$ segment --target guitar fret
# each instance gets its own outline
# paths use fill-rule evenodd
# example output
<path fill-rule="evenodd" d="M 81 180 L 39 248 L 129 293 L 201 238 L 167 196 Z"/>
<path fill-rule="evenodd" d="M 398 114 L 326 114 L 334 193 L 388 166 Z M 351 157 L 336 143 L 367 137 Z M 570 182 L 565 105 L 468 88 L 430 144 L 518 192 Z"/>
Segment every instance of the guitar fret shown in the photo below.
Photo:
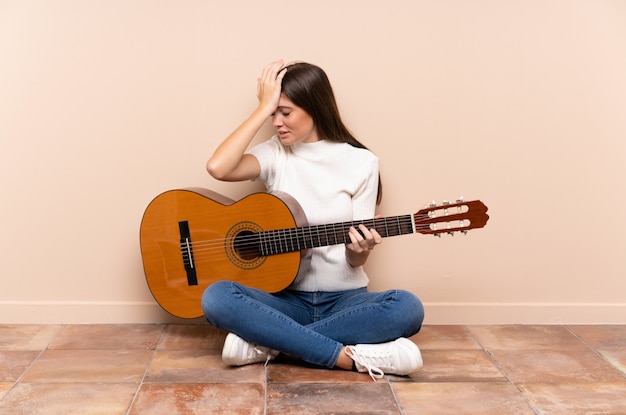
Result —
<path fill-rule="evenodd" d="M 320 246 L 325 246 L 329 245 L 328 230 L 328 229 L 327 225 L 324 225 L 323 228 L 324 230 L 322 234 L 323 238 L 320 242 Z"/>
<path fill-rule="evenodd" d="M 278 232 L 279 236 L 279 241 L 280 253 L 285 253 L 287 250 L 287 245 L 286 247 L 287 242 L 285 238 L 285 231 L 286 230 L 282 229 Z"/>
<path fill-rule="evenodd" d="M 273 238 L 273 245 L 274 253 L 276 254 L 280 253 L 280 242 L 279 231 L 281 230 L 276 230 L 272 232 Z"/>
<path fill-rule="evenodd" d="M 349 228 L 351 225 L 351 223 L 343 223 L 339 224 L 340 228 L 340 232 L 339 234 L 340 238 L 338 242 L 341 243 L 347 243 L 350 241 L 349 234 Z"/>
<path fill-rule="evenodd" d="M 298 251 L 301 251 L 302 249 L 302 245 L 300 245 L 300 238 L 298 236 L 298 228 L 295 229 L 296 237 L 296 242 L 298 245 Z"/>
<path fill-rule="evenodd" d="M 309 226 L 305 228 L 303 228 L 303 232 L 304 244 L 305 248 L 308 249 L 312 248 L 311 238 L 311 234 Z"/>
<path fill-rule="evenodd" d="M 294 243 L 295 243 L 294 247 L 294 251 L 298 251 L 301 250 L 300 239 L 299 241 L 298 234 L 298 229 L 296 228 L 295 227 L 293 231 L 294 237 Z"/>
<path fill-rule="evenodd" d="M 272 234 L 272 253 L 277 254 L 278 252 L 278 250 L 276 244 L 276 231 L 273 231 Z"/>
<path fill-rule="evenodd" d="M 325 225 L 323 225 L 323 231 L 320 237 L 320 246 L 327 246 L 328 244 L 328 235 L 327 226 Z"/>
<path fill-rule="evenodd" d="M 289 252 L 291 252 L 295 251 L 294 247 L 292 231 L 291 229 L 289 230 L 288 231 L 289 235 L 288 239 L 290 243 L 290 248 Z"/>
<path fill-rule="evenodd" d="M 322 246 L 321 240 L 321 236 L 320 232 L 321 230 L 321 226 L 319 225 L 314 225 L 316 226 L 312 227 L 313 232 L 314 232 L 312 236 L 313 240 L 312 241 L 313 247 L 318 247 Z"/>
<path fill-rule="evenodd" d="M 315 238 L 313 241 L 314 247 L 319 247 L 321 246 L 320 233 L 320 226 L 317 225 L 313 227 L 315 232 L 314 237 Z"/>
<path fill-rule="evenodd" d="M 272 243 L 271 236 L 271 231 L 266 231 L 265 233 L 264 231 L 265 236 L 265 240 L 264 243 L 265 247 L 266 255 L 272 255 L 273 253 L 271 243 Z"/>
<path fill-rule="evenodd" d="M 292 252 L 296 250 L 294 247 L 293 229 L 289 229 L 287 232 L 288 234 L 289 248 L 289 252 Z"/>
<path fill-rule="evenodd" d="M 259 249 L 261 257 L 262 256 L 267 256 L 266 250 L 264 245 L 265 243 L 264 239 L 265 235 L 265 232 L 260 232 L 259 235 L 259 245 L 260 249 Z"/>
<path fill-rule="evenodd" d="M 287 239 L 285 236 L 285 231 L 283 228 L 280 233 L 280 241 L 281 253 L 283 253 L 288 252 Z"/>
<path fill-rule="evenodd" d="M 305 249 L 304 246 L 304 236 L 302 233 L 302 229 L 300 228 L 296 228 L 296 234 L 298 238 L 298 249 L 301 250 Z M 300 236 L 298 236 L 298 232 L 300 232 Z"/>
<path fill-rule="evenodd" d="M 293 242 L 293 238 L 291 234 L 291 229 L 288 229 L 286 232 L 286 242 L 288 242 L 287 247 L 288 252 L 292 252 L 294 251 Z"/>
<path fill-rule="evenodd" d="M 308 238 L 309 246 L 310 248 L 314 248 L 315 246 L 313 234 L 313 229 L 314 228 L 310 227 L 308 229 Z"/>

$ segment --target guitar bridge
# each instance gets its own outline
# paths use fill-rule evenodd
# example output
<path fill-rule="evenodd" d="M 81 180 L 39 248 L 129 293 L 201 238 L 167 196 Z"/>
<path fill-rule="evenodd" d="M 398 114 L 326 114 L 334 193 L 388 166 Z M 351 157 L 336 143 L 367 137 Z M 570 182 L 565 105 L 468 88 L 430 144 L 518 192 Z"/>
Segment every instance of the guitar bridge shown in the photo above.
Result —
<path fill-rule="evenodd" d="M 180 248 L 184 266 L 186 273 L 189 287 L 190 286 L 198 285 L 197 277 L 193 252 L 193 246 L 191 240 L 188 221 L 179 221 L 180 241 Z"/>

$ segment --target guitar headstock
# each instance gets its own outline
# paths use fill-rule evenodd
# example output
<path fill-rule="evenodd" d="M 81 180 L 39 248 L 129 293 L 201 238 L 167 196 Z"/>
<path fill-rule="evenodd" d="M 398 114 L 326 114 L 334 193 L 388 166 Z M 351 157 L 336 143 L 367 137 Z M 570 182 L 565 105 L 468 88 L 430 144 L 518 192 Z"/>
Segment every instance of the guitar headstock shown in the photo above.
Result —
<path fill-rule="evenodd" d="M 433 202 L 429 207 L 422 209 L 413 215 L 416 232 L 423 234 L 432 234 L 440 237 L 442 233 L 447 233 L 453 235 L 455 231 L 465 233 L 472 229 L 481 228 L 485 226 L 489 218 L 486 212 L 488 209 L 480 200 L 466 202 L 461 198 L 453 203 L 445 201 L 439 206 Z"/>

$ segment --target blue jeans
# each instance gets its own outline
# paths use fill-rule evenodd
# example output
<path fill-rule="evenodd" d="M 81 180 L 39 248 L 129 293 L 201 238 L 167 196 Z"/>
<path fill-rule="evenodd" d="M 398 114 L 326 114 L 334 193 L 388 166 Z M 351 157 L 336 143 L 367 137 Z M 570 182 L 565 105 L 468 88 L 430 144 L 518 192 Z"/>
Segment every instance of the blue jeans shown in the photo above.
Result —
<path fill-rule="evenodd" d="M 286 354 L 318 366 L 334 367 L 343 346 L 367 343 L 383 343 L 402 337 L 410 337 L 419 331 L 424 317 L 423 305 L 417 297 L 408 291 L 394 290 L 372 294 L 365 288 L 336 292 L 307 292 L 287 290 L 272 294 L 229 281 L 219 281 L 208 287 L 203 294 L 201 306 L 208 322 L 217 328 L 233 333 L 248 341 Z"/>

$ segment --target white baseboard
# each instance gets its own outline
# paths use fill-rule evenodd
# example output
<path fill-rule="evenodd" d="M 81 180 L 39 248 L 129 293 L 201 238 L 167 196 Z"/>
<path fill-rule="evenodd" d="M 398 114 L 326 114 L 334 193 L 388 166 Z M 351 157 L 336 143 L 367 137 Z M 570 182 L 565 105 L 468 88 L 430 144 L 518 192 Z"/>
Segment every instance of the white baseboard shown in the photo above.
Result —
<path fill-rule="evenodd" d="M 481 325 L 504 324 L 626 324 L 626 303 L 475 303 L 425 302 L 426 315 L 424 325 Z M 192 320 L 176 318 L 164 311 L 155 302 L 90 302 L 0 301 L 0 324 L 132 324 L 186 322 L 204 321 L 200 318 Z"/>
<path fill-rule="evenodd" d="M 462 303 L 435 302 L 424 304 L 426 313 L 425 324 L 436 325 L 485 325 L 508 324 L 550 324 L 554 325 L 563 324 L 575 325 L 598 324 L 626 324 L 626 303 Z"/>
<path fill-rule="evenodd" d="M 27 301 L 0 301 L 0 324 L 131 324 L 161 323 L 184 322 L 194 322 L 195 320 L 177 318 L 164 311 L 157 303 L 153 302 L 88 301 L 82 302 L 69 301 L 65 302 Z"/>

